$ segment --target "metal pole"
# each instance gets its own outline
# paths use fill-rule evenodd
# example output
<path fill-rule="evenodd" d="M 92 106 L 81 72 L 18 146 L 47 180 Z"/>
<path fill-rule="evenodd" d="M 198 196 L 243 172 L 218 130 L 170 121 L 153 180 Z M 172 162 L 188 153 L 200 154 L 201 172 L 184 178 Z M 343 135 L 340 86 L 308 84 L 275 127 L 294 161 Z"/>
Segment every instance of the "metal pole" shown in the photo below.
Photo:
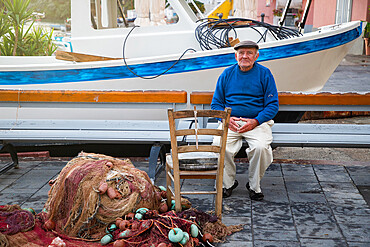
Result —
<path fill-rule="evenodd" d="M 282 17 L 279 22 L 279 26 L 282 27 L 285 21 L 287 13 L 288 10 L 292 1 L 293 0 L 288 0 L 285 7 L 283 12 Z"/>
<path fill-rule="evenodd" d="M 312 0 L 307 0 L 304 13 L 301 21 L 299 22 L 298 27 L 299 32 L 302 33 L 302 29 L 304 28 L 307 18 L 309 10 Z"/>
<path fill-rule="evenodd" d="M 263 13 L 261 13 L 261 22 L 263 23 L 264 22 L 265 14 Z"/>

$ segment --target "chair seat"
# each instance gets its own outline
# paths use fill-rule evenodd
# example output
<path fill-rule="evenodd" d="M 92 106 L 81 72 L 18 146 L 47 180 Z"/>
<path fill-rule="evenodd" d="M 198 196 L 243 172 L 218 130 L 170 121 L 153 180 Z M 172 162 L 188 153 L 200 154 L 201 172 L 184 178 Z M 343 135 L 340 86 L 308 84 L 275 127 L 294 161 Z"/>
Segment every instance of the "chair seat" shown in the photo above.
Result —
<path fill-rule="evenodd" d="M 189 153 L 182 153 L 178 154 L 179 162 L 179 169 L 183 171 L 200 171 L 217 170 L 218 162 L 218 154 L 211 152 L 191 152 Z M 172 168 L 172 158 L 171 154 L 168 154 L 166 158 L 167 161 L 170 165 Z"/>

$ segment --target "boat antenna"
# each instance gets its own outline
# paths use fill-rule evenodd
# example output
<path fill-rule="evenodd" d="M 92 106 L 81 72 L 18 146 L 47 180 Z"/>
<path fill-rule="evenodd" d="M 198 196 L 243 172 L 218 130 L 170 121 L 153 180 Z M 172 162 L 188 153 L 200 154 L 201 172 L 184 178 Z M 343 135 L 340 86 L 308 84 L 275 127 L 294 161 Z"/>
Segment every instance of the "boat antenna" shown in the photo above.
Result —
<path fill-rule="evenodd" d="M 129 32 L 125 38 L 123 45 L 123 60 L 125 64 L 125 65 L 130 72 L 136 76 L 141 78 L 144 79 L 154 79 L 164 74 L 174 67 L 182 58 L 188 51 L 191 51 L 196 52 L 196 50 L 192 48 L 190 48 L 186 49 L 178 59 L 167 69 L 163 72 L 154 76 L 141 76 L 134 72 L 128 65 L 126 61 L 125 54 L 125 49 L 127 40 L 132 31 L 137 27 L 140 27 L 136 25 L 132 27 L 132 28 Z"/>

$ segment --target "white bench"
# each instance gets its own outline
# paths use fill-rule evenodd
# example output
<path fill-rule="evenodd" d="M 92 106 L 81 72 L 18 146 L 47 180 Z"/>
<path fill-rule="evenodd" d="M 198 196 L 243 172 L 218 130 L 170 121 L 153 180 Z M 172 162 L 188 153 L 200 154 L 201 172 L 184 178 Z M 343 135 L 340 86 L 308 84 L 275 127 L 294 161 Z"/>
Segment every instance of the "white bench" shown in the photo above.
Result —
<path fill-rule="evenodd" d="M 274 138 L 272 146 L 325 147 L 370 147 L 370 125 L 342 124 L 314 124 L 292 123 L 275 123 L 272 129 Z M 309 94 L 295 93 L 279 93 L 279 111 L 297 112 L 312 111 L 370 111 L 370 93 L 363 94 L 355 93 L 313 93 Z M 212 100 L 213 92 L 192 92 L 190 95 L 190 103 L 197 106 L 198 109 L 210 109 L 210 105 Z"/>
<path fill-rule="evenodd" d="M 140 143 L 153 144 L 150 155 L 149 163 L 150 177 L 154 178 L 158 157 L 164 157 L 163 145 L 156 144 L 161 142 L 170 143 L 168 121 L 164 120 L 90 120 L 53 119 L 46 115 L 41 116 L 48 119 L 29 119 L 25 118 L 15 119 L 0 119 L 0 151 L 9 152 L 13 161 L 0 170 L 1 173 L 13 167 L 18 168 L 18 158 L 13 143 L 66 143 L 70 144 L 97 143 Z M 48 109 L 57 113 L 62 108 L 65 112 L 72 111 L 79 107 L 94 109 L 126 109 L 130 111 L 139 111 L 143 110 L 148 112 L 159 111 L 166 117 L 166 108 L 184 109 L 187 105 L 187 91 L 158 90 L 146 91 L 90 91 L 40 90 L 0 90 L 0 108 L 9 109 Z M 110 117 L 118 117 L 111 113 Z M 120 116 L 121 119 L 125 116 Z"/>
<path fill-rule="evenodd" d="M 66 143 L 70 144 L 99 143 L 117 143 L 124 144 L 131 143 L 152 144 L 149 160 L 149 177 L 154 180 L 157 173 L 161 168 L 164 162 L 165 154 L 163 144 L 170 144 L 168 120 L 158 120 L 154 121 L 144 120 L 80 120 L 26 119 L 17 120 L 7 119 L 1 119 L 0 126 L 0 150 L 11 153 L 13 162 L 1 170 L 0 173 L 12 167 L 18 167 L 18 160 L 13 143 Z M 309 146 L 332 147 L 370 147 L 370 125 L 301 124 L 289 123 L 276 123 L 273 127 L 273 146 L 294 146 L 305 147 Z M 186 92 L 156 91 L 142 93 L 146 101 L 139 97 L 135 98 L 137 102 L 131 98 L 129 102 L 125 102 L 122 94 L 132 95 L 132 92 L 112 92 L 116 100 L 121 99 L 116 107 L 153 108 L 153 103 L 159 104 L 163 112 L 167 108 L 186 108 Z M 212 93 L 200 93 L 209 101 L 194 101 L 193 92 L 190 96 L 191 104 L 196 105 L 200 108 L 209 108 Z M 157 95 L 160 92 L 173 96 L 171 100 L 162 101 L 157 98 L 152 98 L 148 100 L 148 96 L 153 95 L 153 92 Z M 35 98 L 21 103 L 41 104 L 46 102 L 38 102 L 36 92 L 29 96 Z M 3 103 L 8 105 L 19 99 L 18 95 L 13 102 L 8 98 L 0 97 L 0 108 Z M 200 126 L 212 125 L 215 129 L 218 123 L 200 119 Z M 185 128 L 190 128 L 190 121 L 185 121 L 178 123 Z M 66 94 L 69 100 L 68 92 L 63 91 L 63 95 L 58 96 L 62 101 Z M 91 95 L 95 105 L 96 93 L 108 94 L 103 92 L 98 92 Z M 369 110 L 370 101 L 361 105 Z M 199 141 L 212 142 L 212 138 L 204 138 Z M 190 137 L 185 142 L 194 142 L 194 138 Z M 366 95 L 365 100 L 370 99 Z"/>

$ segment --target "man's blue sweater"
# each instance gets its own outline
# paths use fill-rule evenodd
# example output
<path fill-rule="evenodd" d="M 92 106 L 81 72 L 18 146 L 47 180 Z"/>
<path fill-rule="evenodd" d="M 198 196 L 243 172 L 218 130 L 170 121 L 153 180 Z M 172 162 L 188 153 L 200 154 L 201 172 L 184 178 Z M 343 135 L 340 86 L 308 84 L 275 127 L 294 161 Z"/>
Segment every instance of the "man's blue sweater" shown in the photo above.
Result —
<path fill-rule="evenodd" d="M 277 113 L 279 108 L 277 88 L 273 77 L 269 69 L 255 62 L 252 69 L 246 72 L 241 71 L 237 63 L 225 69 L 218 79 L 211 105 L 211 109 L 216 110 L 224 110 L 226 106 L 232 108 L 231 116 L 256 119 L 261 124 L 272 119 Z"/>

